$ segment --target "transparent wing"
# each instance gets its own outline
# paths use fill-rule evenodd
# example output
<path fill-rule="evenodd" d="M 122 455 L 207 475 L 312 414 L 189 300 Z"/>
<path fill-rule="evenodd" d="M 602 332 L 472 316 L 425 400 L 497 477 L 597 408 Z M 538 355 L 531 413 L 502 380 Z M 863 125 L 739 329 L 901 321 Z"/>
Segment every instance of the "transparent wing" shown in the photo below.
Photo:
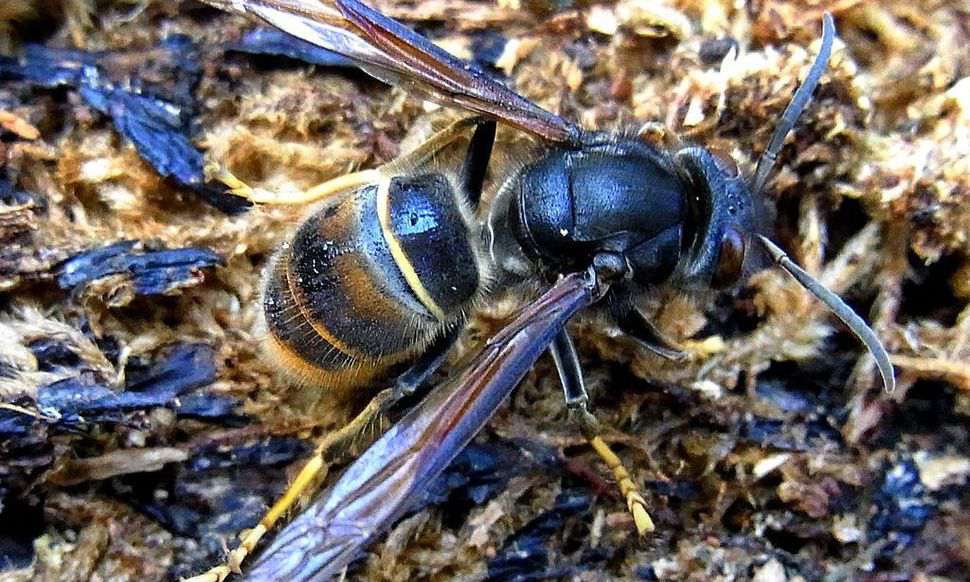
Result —
<path fill-rule="evenodd" d="M 426 489 L 485 424 L 570 318 L 593 301 L 593 277 L 587 274 L 574 274 L 562 279 L 540 298 L 531 304 L 489 342 L 473 363 L 454 379 L 440 385 L 348 467 L 338 481 L 283 530 L 255 564 L 246 579 L 256 581 L 285 580 L 289 582 L 330 579 L 341 572 L 370 542 L 404 514 L 417 493 Z"/>
<path fill-rule="evenodd" d="M 356 0 L 202 0 L 221 9 L 250 15 L 303 40 L 346 56 L 359 64 L 365 71 L 379 79 L 444 104 L 488 116 L 553 142 L 576 142 L 581 132 L 576 125 L 536 105 L 469 63 L 453 56 L 403 25 Z"/>

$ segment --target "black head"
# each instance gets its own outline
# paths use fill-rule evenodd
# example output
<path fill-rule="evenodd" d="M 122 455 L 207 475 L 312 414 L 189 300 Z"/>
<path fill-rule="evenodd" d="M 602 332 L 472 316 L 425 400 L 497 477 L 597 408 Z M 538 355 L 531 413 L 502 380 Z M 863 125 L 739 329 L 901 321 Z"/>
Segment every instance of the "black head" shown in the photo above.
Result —
<path fill-rule="evenodd" d="M 827 12 L 824 16 L 821 49 L 806 78 L 786 108 L 750 180 L 743 179 L 733 160 L 699 147 L 685 148 L 676 154 L 677 166 L 682 170 L 688 193 L 687 222 L 685 232 L 693 234 L 684 237 L 679 261 L 674 276 L 677 284 L 686 289 L 726 288 L 740 281 L 755 268 L 758 258 L 766 256 L 791 275 L 805 288 L 828 306 L 862 341 L 874 356 L 887 390 L 894 388 L 892 367 L 887 353 L 871 329 L 842 300 L 790 260 L 787 255 L 764 235 L 764 211 L 762 205 L 762 190 L 786 137 L 811 99 L 812 94 L 827 66 L 835 33 L 832 17 Z"/>
<path fill-rule="evenodd" d="M 680 259 L 674 276 L 679 287 L 686 289 L 724 289 L 735 285 L 756 269 L 756 253 L 750 251 L 754 243 L 750 238 L 756 233 L 763 232 L 766 225 L 765 212 L 761 197 L 753 194 L 748 182 L 743 178 L 736 164 L 729 158 L 700 147 L 688 147 L 676 153 L 674 158 L 682 172 L 687 192 L 686 224 L 684 231 L 689 234 L 683 238 Z"/>
<path fill-rule="evenodd" d="M 754 248 L 760 247 L 758 235 L 763 235 L 767 223 L 762 202 L 762 190 L 786 137 L 811 99 L 812 94 L 827 66 L 835 33 L 831 16 L 827 13 L 823 20 L 823 33 L 821 49 L 806 78 L 786 108 L 764 152 L 758 162 L 754 176 L 749 180 L 743 178 L 736 164 L 730 157 L 698 147 L 689 147 L 677 152 L 676 157 L 688 190 L 687 231 L 695 234 L 683 241 L 683 252 L 676 274 L 680 285 L 688 289 L 725 288 L 736 284 L 757 267 Z"/>

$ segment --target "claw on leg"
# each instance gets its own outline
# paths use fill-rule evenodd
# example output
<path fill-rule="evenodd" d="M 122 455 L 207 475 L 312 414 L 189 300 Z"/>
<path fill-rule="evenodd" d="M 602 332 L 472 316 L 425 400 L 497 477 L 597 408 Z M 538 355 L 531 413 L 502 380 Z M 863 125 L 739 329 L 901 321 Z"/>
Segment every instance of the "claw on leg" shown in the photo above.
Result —
<path fill-rule="evenodd" d="M 188 578 L 183 578 L 181 582 L 222 582 L 232 573 L 227 565 L 221 565 L 216 567 L 215 567 L 202 574 Z"/>
<path fill-rule="evenodd" d="M 247 184 L 234 175 L 226 168 L 217 164 L 208 164 L 205 169 L 206 175 L 220 182 L 226 186 L 231 194 L 247 199 L 255 203 L 262 203 L 262 199 L 266 196 L 260 191 L 258 191 Z"/>

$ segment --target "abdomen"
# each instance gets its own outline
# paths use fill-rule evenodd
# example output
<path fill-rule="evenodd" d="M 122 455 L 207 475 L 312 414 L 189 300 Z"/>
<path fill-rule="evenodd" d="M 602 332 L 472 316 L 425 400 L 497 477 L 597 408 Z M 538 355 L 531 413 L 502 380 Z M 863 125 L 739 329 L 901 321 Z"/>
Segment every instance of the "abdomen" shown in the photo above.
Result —
<path fill-rule="evenodd" d="M 345 390 L 360 386 L 387 372 L 392 366 L 415 356 L 450 325 L 457 325 L 480 288 L 479 258 L 467 216 L 453 194 L 449 181 L 439 174 L 391 179 L 379 185 L 366 187 L 319 208 L 302 223 L 291 239 L 280 247 L 265 275 L 263 298 L 269 357 L 302 383 L 328 389 Z"/>

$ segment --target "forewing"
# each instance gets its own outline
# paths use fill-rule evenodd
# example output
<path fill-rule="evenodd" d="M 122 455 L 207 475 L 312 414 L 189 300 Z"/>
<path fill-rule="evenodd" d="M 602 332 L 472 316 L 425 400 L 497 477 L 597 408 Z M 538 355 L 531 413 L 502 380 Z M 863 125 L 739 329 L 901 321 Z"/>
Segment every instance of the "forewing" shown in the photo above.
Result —
<path fill-rule="evenodd" d="M 407 511 L 417 494 L 424 491 L 484 425 L 552 341 L 572 315 L 592 302 L 592 285 L 588 276 L 575 274 L 562 279 L 539 299 L 530 305 L 489 342 L 473 363 L 456 378 L 440 385 L 350 465 L 337 482 L 326 491 L 280 533 L 249 573 L 247 580 L 324 581 L 340 573 L 373 539 L 391 526 Z"/>
<path fill-rule="evenodd" d="M 202 0 L 219 8 L 251 15 L 294 36 L 352 59 L 366 71 L 379 79 L 444 104 L 488 116 L 553 142 L 577 142 L 580 134 L 579 128 L 570 122 L 536 105 L 471 64 L 455 57 L 403 25 L 356 0 Z"/>

